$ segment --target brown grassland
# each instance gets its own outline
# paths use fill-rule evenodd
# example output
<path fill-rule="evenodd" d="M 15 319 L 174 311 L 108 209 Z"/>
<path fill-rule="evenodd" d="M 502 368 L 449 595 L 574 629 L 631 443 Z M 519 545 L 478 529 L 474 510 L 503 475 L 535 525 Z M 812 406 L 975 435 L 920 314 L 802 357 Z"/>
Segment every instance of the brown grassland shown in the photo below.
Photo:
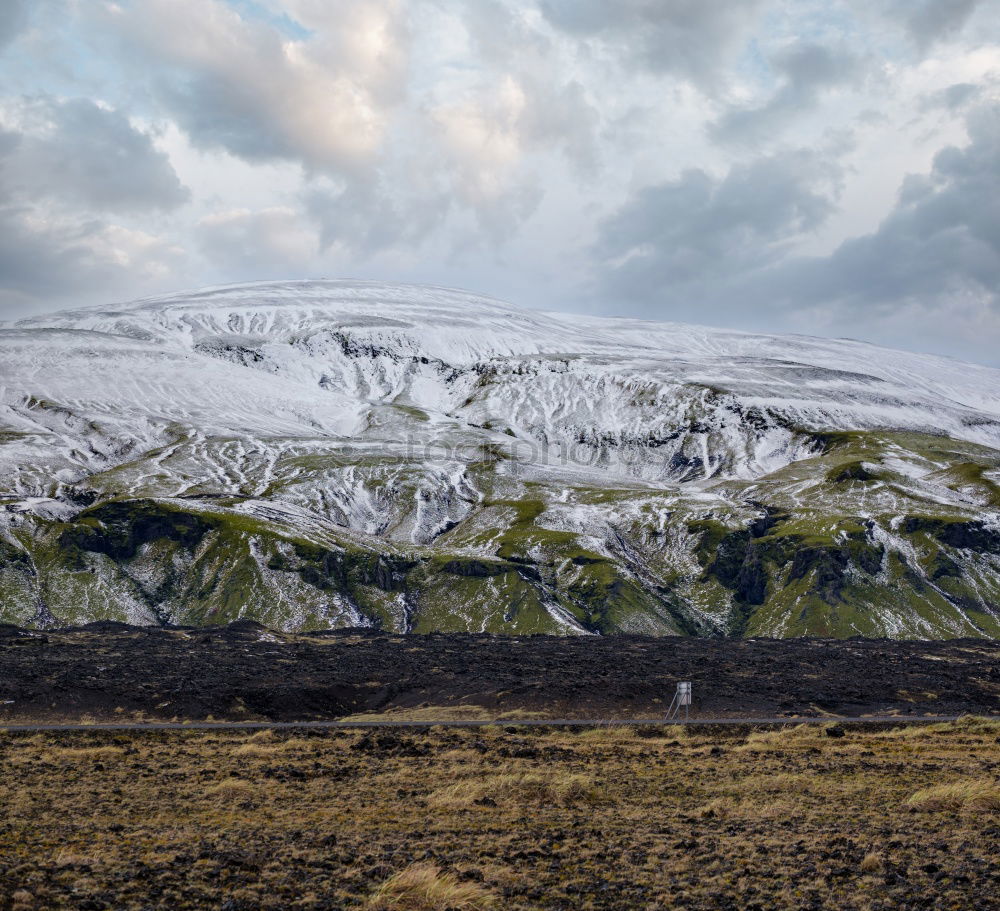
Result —
<path fill-rule="evenodd" d="M 573 730 L 516 726 L 349 731 L 0 733 L 0 910 L 44 909 L 347 909 L 426 911 L 494 909 L 860 909 L 1000 909 L 1000 723 L 968 718 L 956 723 L 875 730 L 847 727 L 835 737 L 821 726 L 756 731 L 674 727 Z"/>

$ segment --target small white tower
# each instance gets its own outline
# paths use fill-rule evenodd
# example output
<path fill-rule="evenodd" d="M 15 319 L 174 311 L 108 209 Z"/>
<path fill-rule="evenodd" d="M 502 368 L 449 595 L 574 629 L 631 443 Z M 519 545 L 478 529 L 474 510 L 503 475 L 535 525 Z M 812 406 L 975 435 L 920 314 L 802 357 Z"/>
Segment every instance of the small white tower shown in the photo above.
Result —
<path fill-rule="evenodd" d="M 684 716 L 685 720 L 689 720 L 689 709 L 692 699 L 692 682 L 684 681 L 686 682 L 678 682 L 676 691 L 666 715 L 667 719 L 673 719 L 678 717 L 682 706 L 684 709 Z"/>

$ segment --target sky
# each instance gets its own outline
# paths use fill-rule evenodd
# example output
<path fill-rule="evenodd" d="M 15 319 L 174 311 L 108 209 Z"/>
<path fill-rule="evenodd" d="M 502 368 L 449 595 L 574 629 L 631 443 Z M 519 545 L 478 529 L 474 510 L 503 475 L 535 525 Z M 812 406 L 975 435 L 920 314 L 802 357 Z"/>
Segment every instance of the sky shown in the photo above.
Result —
<path fill-rule="evenodd" d="M 0 319 L 228 282 L 291 278 L 362 278 L 460 287 L 533 308 L 697 323 L 745 330 L 849 337 L 1000 366 L 1000 0 L 281 0 L 0 0 Z"/>

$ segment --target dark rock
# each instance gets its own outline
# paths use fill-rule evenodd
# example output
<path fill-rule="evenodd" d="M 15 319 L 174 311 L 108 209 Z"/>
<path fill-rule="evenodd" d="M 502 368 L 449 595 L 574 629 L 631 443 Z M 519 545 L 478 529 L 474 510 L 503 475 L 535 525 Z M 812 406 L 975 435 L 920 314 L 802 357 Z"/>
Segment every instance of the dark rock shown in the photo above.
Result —
<path fill-rule="evenodd" d="M 516 568 L 505 563 L 468 558 L 470 559 L 461 559 L 449 560 L 442 565 L 442 571 L 456 575 L 468 577 L 485 577 L 503 574 Z"/>
<path fill-rule="evenodd" d="M 171 509 L 151 500 L 129 500 L 104 504 L 81 513 L 76 522 L 60 535 L 60 546 L 68 550 L 77 550 L 103 554 L 117 560 L 130 560 L 144 544 L 163 539 L 174 541 L 190 550 L 194 550 L 205 534 L 215 526 L 214 521 L 195 514 Z"/>
<path fill-rule="evenodd" d="M 877 476 L 868 471 L 864 466 L 863 461 L 853 461 L 840 466 L 828 473 L 827 478 L 831 483 L 841 483 L 856 482 L 865 483 L 877 480 Z"/>
<path fill-rule="evenodd" d="M 1000 554 L 1000 530 L 986 526 L 983 522 L 908 516 L 902 522 L 900 528 L 905 534 L 926 533 L 943 544 L 959 549 L 968 549 L 983 553 Z"/>

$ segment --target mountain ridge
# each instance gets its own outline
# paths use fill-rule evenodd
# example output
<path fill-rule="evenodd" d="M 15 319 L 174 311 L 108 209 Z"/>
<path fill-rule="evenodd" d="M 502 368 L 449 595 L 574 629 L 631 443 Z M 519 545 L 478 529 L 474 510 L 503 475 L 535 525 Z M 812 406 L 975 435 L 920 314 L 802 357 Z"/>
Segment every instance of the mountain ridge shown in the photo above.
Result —
<path fill-rule="evenodd" d="M 138 622 L 220 622 L 246 616 L 286 629 L 367 624 L 400 631 L 480 629 L 501 632 L 943 636 L 1000 634 L 1000 370 L 842 340 L 763 335 L 673 324 L 531 311 L 452 289 L 350 281 L 301 281 L 230 285 L 27 319 L 0 328 L 0 621 L 41 624 L 110 618 Z"/>

